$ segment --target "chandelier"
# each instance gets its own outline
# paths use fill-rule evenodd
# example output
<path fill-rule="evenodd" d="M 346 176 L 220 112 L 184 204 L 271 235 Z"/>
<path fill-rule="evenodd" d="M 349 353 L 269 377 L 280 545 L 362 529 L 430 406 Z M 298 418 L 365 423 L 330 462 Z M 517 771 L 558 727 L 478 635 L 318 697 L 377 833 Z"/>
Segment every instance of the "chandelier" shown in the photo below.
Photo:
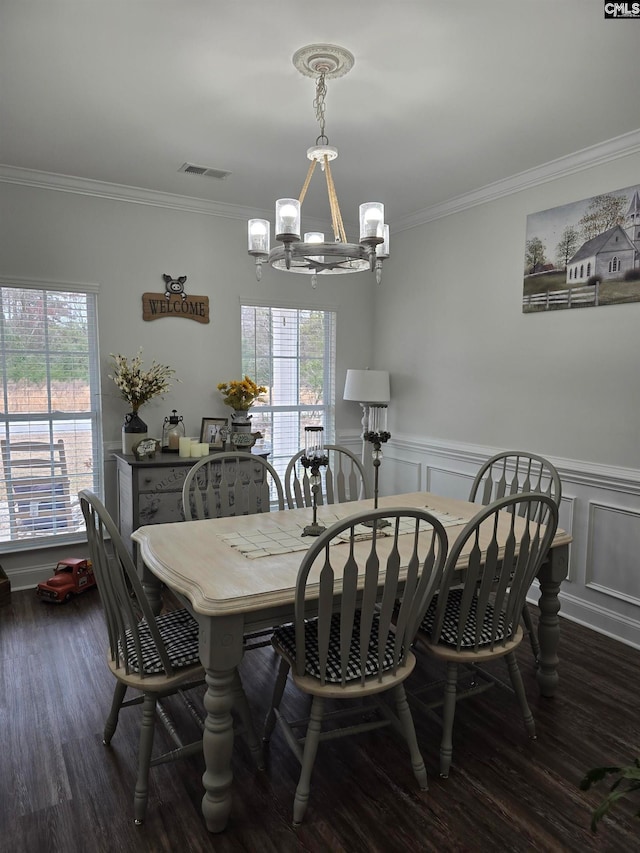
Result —
<path fill-rule="evenodd" d="M 298 199 L 286 198 L 278 199 L 275 208 L 275 236 L 280 245 L 270 249 L 270 222 L 264 219 L 250 219 L 248 223 L 248 253 L 255 257 L 257 281 L 261 279 L 262 264 L 266 261 L 276 269 L 311 275 L 312 287 L 316 286 L 318 275 L 353 273 L 374 270 L 377 282 L 381 281 L 383 260 L 389 256 L 389 227 L 384 222 L 384 204 L 377 202 L 361 203 L 359 210 L 360 237 L 358 243 L 348 243 L 330 165 L 338 156 L 338 150 L 330 145 L 325 130 L 325 106 L 327 90 L 327 80 L 343 76 L 350 71 L 354 63 L 354 56 L 343 48 L 331 45 L 310 45 L 297 50 L 293 57 L 293 64 L 301 74 L 317 79 L 313 104 L 320 131 L 314 145 L 307 150 L 307 157 L 311 162 Z M 301 207 L 317 164 L 325 174 L 334 240 L 326 241 L 323 232 L 306 232 L 301 240 Z"/>

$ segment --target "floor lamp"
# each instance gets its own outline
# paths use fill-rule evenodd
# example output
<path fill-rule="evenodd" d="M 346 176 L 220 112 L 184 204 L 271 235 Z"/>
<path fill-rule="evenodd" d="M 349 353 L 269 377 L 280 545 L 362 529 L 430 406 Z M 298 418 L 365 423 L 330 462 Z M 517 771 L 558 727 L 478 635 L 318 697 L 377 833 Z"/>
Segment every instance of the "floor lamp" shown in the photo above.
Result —
<path fill-rule="evenodd" d="M 366 465 L 366 443 L 370 442 L 373 447 L 372 453 L 374 470 L 374 508 L 378 507 L 378 490 L 379 468 L 382 456 L 381 445 L 387 442 L 391 436 L 387 429 L 387 411 L 390 398 L 390 383 L 388 371 L 348 369 L 343 397 L 344 400 L 359 402 L 362 408 L 362 462 Z"/>

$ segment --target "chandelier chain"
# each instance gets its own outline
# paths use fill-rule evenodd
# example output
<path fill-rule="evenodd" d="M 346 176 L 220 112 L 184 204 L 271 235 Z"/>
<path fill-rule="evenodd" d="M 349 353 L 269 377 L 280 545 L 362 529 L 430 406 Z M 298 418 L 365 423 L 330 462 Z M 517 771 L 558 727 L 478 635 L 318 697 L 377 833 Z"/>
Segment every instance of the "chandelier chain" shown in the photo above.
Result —
<path fill-rule="evenodd" d="M 318 77 L 316 87 L 316 93 L 313 104 L 316 114 L 316 118 L 320 127 L 320 134 L 315 142 L 318 144 L 322 141 L 328 145 L 328 138 L 325 133 L 325 112 L 326 108 L 325 101 L 327 90 L 325 75 L 325 71 L 321 71 Z"/>

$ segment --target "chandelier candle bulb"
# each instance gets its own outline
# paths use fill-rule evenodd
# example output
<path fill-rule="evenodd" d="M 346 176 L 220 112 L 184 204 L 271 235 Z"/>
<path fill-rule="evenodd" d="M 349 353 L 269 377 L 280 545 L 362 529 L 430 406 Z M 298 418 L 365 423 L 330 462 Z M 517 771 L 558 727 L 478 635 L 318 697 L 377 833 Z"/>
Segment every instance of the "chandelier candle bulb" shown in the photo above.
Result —
<path fill-rule="evenodd" d="M 360 217 L 360 240 L 375 238 L 381 243 L 383 242 L 384 219 L 384 204 L 376 202 L 361 203 L 359 210 Z"/>
<path fill-rule="evenodd" d="M 305 232 L 304 237 L 304 243 L 324 243 L 324 233 L 320 232 Z"/>
<path fill-rule="evenodd" d="M 267 220 L 261 219 L 252 219 L 248 221 L 248 253 L 253 254 L 268 255 L 270 248 L 270 224 Z"/>
<path fill-rule="evenodd" d="M 300 240 L 300 203 L 297 199 L 285 198 L 276 200 L 276 223 L 275 227 L 276 231 L 276 238 L 281 241 Z"/>
<path fill-rule="evenodd" d="M 389 248 L 390 240 L 389 225 L 384 223 L 383 230 L 383 242 L 376 246 L 376 254 L 377 258 L 381 259 L 385 259 L 389 257 Z"/>
<path fill-rule="evenodd" d="M 304 235 L 304 242 L 312 244 L 319 244 L 324 243 L 324 233 L 320 232 L 306 232 Z M 324 255 L 310 255 L 310 259 L 319 263 L 322 264 L 324 263 Z"/>

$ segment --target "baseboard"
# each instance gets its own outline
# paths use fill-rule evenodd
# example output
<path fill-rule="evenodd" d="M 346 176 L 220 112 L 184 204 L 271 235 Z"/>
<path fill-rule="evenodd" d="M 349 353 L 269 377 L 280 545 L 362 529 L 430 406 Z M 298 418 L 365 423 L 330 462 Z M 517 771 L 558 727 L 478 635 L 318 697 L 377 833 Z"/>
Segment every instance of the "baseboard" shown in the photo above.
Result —
<path fill-rule="evenodd" d="M 560 615 L 569 620 L 637 649 L 640 649 L 640 626 L 637 621 L 614 611 L 578 598 L 570 594 L 560 592 L 560 598 L 561 606 Z"/>

